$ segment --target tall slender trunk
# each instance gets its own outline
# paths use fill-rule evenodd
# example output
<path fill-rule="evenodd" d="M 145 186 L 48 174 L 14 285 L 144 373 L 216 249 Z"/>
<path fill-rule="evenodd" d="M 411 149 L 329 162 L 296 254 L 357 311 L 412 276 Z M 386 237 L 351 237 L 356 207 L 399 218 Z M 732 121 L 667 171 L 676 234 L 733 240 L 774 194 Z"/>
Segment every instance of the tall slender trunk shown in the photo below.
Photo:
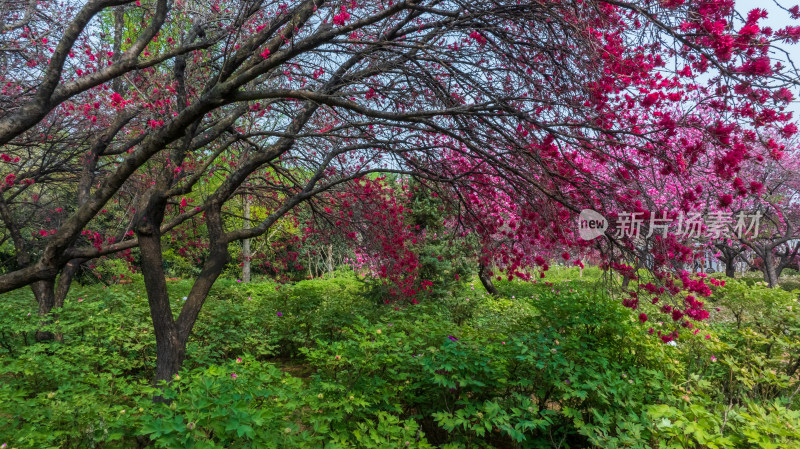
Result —
<path fill-rule="evenodd" d="M 242 281 L 248 284 L 251 280 L 251 238 L 243 239 L 242 246 L 242 255 L 243 259 L 242 274 Z M 245 195 L 243 210 L 244 208 L 244 218 L 243 229 L 250 229 L 250 216 L 251 200 L 249 196 Z"/>
<path fill-rule="evenodd" d="M 181 340 L 171 307 L 164 270 L 161 242 L 160 224 L 163 220 L 165 201 L 155 193 L 146 201 L 147 207 L 136 228 L 142 262 L 141 267 L 154 331 L 156 339 L 156 370 L 155 381 L 170 381 L 179 370 L 185 356 L 185 341 Z M 157 397 L 153 400 L 162 401 L 161 397 Z"/>
<path fill-rule="evenodd" d="M 328 271 L 329 273 L 333 273 L 334 269 L 333 258 L 333 245 L 329 243 L 328 247 L 327 262 L 328 267 Z"/>

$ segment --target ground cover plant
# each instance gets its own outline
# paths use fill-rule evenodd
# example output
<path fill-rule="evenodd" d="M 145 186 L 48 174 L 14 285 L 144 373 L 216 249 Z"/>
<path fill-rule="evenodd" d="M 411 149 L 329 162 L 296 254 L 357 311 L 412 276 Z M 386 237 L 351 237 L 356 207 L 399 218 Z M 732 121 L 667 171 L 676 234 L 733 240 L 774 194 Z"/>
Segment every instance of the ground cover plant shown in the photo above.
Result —
<path fill-rule="evenodd" d="M 659 323 L 644 322 L 598 284 L 599 270 L 587 270 L 579 280 L 575 269 L 554 269 L 552 282 L 496 282 L 500 296 L 487 295 L 477 279 L 464 280 L 448 298 L 402 307 L 374 303 L 364 292 L 364 285 L 352 274 L 282 285 L 266 281 L 243 284 L 230 279 L 217 284 L 190 343 L 185 366 L 163 390 L 153 387 L 151 375 L 156 342 L 147 327 L 147 304 L 141 281 L 121 285 L 76 287 L 49 330 L 63 337 L 53 341 L 35 342 L 39 318 L 19 311 L 33 299 L 23 291 L 2 307 L 2 348 L 0 352 L 0 441 L 11 447 L 359 447 L 526 448 L 549 447 L 666 447 L 670 448 L 731 447 L 791 447 L 800 443 L 800 420 L 797 372 L 800 331 L 798 293 L 729 280 L 711 296 L 712 315 L 707 322 L 668 346 L 648 331 Z M 171 296 L 180 302 L 190 285 L 186 280 L 169 283 Z M 155 393 L 168 401 L 152 403 Z"/>

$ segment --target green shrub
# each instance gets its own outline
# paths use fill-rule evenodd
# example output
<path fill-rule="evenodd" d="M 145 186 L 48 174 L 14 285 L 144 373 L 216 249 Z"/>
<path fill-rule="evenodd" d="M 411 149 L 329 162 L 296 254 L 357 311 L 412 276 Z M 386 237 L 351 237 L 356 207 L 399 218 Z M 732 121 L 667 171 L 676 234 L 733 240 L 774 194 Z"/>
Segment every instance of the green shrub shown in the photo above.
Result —
<path fill-rule="evenodd" d="M 142 284 L 76 287 L 46 329 L 63 336 L 60 340 L 36 343 L 34 336 L 41 323 L 28 291 L 7 293 L 0 304 L 0 440 L 16 448 L 216 447 L 369 448 L 408 447 L 473 448 L 657 448 L 800 447 L 797 370 L 800 366 L 800 322 L 796 293 L 730 280 L 706 300 L 713 316 L 695 332 L 684 331 L 674 346 L 661 343 L 623 305 L 592 280 L 556 279 L 533 283 L 498 281 L 500 296 L 491 298 L 472 280 L 452 286 L 447 296 L 430 298 L 417 305 L 377 305 L 361 293 L 361 283 L 351 274 L 281 286 L 270 282 L 241 283 L 225 278 L 216 284 L 195 326 L 181 376 L 159 390 L 151 386 L 156 350 Z M 191 285 L 186 281 L 167 283 L 176 314 Z M 152 403 L 157 394 L 169 402 Z"/>

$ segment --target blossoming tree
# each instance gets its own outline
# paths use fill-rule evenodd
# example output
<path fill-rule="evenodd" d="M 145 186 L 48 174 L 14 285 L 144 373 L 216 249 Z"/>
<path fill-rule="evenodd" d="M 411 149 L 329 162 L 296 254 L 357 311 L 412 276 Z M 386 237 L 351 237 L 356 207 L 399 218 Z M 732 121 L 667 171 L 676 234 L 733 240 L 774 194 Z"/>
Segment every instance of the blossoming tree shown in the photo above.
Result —
<path fill-rule="evenodd" d="M 721 170 L 737 170 L 756 131 L 768 128 L 790 135 L 798 130 L 785 110 L 797 81 L 796 73 L 769 56 L 774 43 L 800 39 L 800 26 L 774 30 L 758 25 L 766 13 L 756 9 L 739 21 L 729 0 L 543 2 L 435 0 L 324 1 L 214 0 L 199 3 L 162 0 L 93 0 L 79 7 L 70 3 L 36 3 L 33 15 L 24 6 L 8 12 L 2 35 L 3 51 L 0 129 L 3 222 L 17 252 L 17 266 L 0 275 L 0 292 L 32 285 L 43 314 L 55 305 L 57 276 L 69 275 L 69 267 L 100 256 L 138 248 L 157 342 L 157 379 L 168 379 L 180 368 L 189 336 L 209 290 L 229 260 L 229 244 L 266 233 L 282 217 L 301 206 L 325 213 L 326 193 L 376 195 L 366 177 L 377 172 L 410 175 L 448 186 L 463 209 L 464 224 L 479 234 L 517 240 L 525 245 L 486 245 L 511 273 L 537 259 L 526 251 L 542 242 L 579 243 L 567 228 L 573 214 L 588 206 L 602 211 L 633 200 L 635 179 L 651 176 L 669 177 L 681 163 L 671 139 L 680 129 L 696 129 L 708 142 L 701 151 L 720 153 Z M 204 220 L 203 266 L 176 318 L 166 292 L 161 238 L 186 220 Z M 269 215 L 245 227 L 229 206 L 246 183 L 257 183 L 270 200 Z M 24 228 L 33 195 L 63 193 L 59 222 L 32 237 Z M 699 101 L 720 113 L 720 120 L 706 124 L 694 111 Z M 113 208 L 127 219 L 117 230 L 102 219 Z"/>

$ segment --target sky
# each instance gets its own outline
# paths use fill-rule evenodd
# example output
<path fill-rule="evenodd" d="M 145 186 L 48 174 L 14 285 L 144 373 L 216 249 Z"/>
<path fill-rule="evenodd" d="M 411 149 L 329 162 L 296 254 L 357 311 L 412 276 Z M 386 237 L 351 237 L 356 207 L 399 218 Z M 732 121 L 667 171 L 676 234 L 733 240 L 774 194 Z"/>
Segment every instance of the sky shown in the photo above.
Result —
<path fill-rule="evenodd" d="M 759 22 L 763 26 L 770 26 L 775 30 L 789 26 L 800 26 L 800 20 L 791 19 L 789 13 L 779 7 L 778 4 L 788 9 L 800 2 L 800 0 L 777 0 L 777 4 L 775 0 L 736 0 L 735 4 L 736 10 L 744 16 L 753 9 L 759 8 L 767 11 L 768 17 Z M 781 44 L 782 48 L 788 52 L 790 57 L 796 66 L 800 69 L 800 44 L 790 45 Z M 795 100 L 790 108 L 794 113 L 794 119 L 800 118 L 800 88 L 793 89 L 795 96 Z M 785 61 L 786 57 L 784 53 L 776 53 L 771 56 Z"/>

